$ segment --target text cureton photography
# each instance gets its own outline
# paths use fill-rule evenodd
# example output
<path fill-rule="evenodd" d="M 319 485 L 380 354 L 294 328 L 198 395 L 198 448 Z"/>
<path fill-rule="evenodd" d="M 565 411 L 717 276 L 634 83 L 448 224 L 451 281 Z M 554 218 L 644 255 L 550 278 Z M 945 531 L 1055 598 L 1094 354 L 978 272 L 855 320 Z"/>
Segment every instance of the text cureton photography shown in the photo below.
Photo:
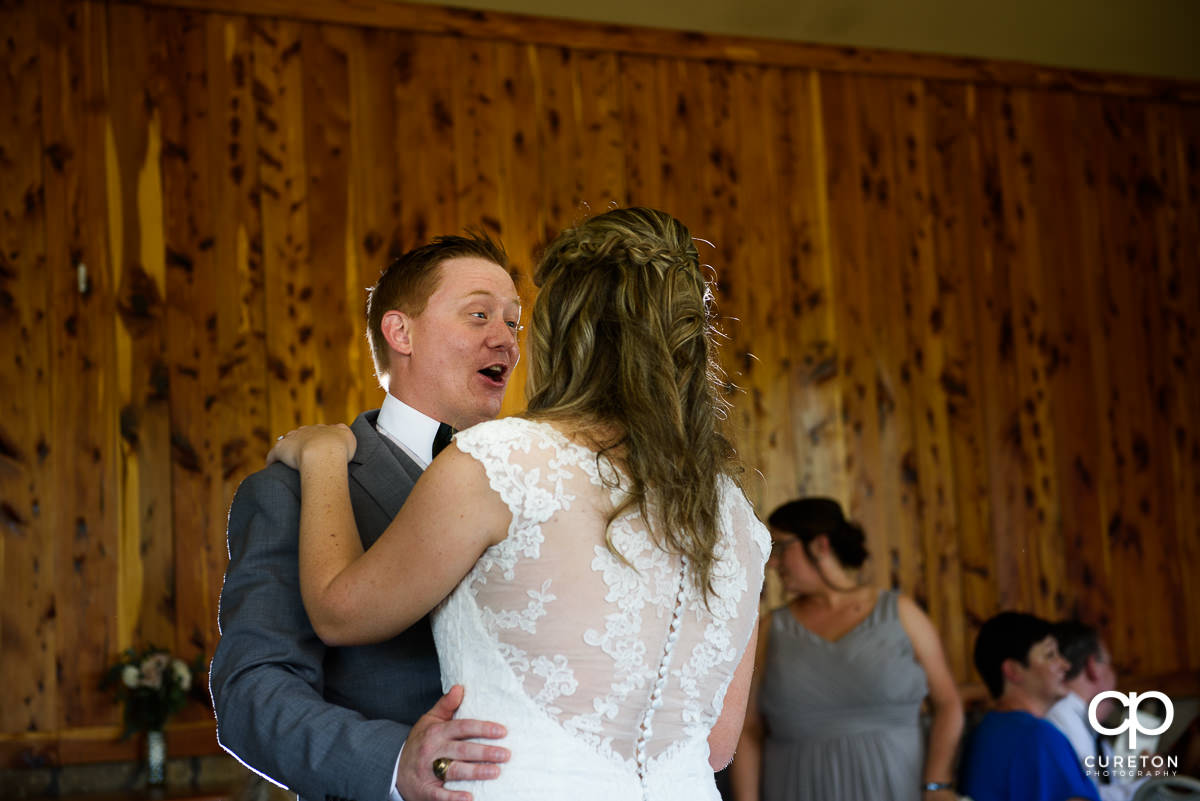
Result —
<path fill-rule="evenodd" d="M 1090 776 L 1106 776 L 1112 778 L 1138 778 L 1148 776 L 1175 776 L 1178 771 L 1178 756 L 1172 756 L 1141 754 L 1136 756 L 1106 755 L 1085 757 L 1084 766 Z"/>
<path fill-rule="evenodd" d="M 1171 699 L 1162 692 L 1155 691 L 1122 693 L 1113 690 L 1096 694 L 1089 705 L 1088 720 L 1094 731 L 1104 735 L 1119 735 L 1127 731 L 1127 753 L 1084 757 L 1085 771 L 1091 776 L 1125 779 L 1129 780 L 1151 776 L 1175 776 L 1178 771 L 1178 757 L 1147 753 L 1146 750 L 1153 750 L 1159 736 L 1169 728 L 1174 718 L 1174 708 Z M 1127 717 L 1116 727 L 1106 727 L 1098 720 L 1098 707 L 1106 698 L 1111 698 L 1128 709 Z M 1138 709 L 1145 699 L 1156 699 L 1163 704 L 1164 715 L 1162 719 Z M 1144 735 L 1143 750 L 1139 752 L 1138 734 Z M 1114 745 L 1123 744 L 1119 737 Z"/>

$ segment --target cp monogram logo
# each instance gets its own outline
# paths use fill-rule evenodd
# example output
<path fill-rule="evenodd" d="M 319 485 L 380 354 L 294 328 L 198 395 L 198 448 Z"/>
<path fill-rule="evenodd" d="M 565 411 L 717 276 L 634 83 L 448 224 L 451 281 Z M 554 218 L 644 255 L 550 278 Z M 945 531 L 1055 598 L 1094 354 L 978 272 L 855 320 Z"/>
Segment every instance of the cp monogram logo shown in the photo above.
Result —
<path fill-rule="evenodd" d="M 1162 734 L 1172 724 L 1174 712 L 1173 705 L 1169 697 L 1159 691 L 1150 691 L 1143 693 L 1130 692 L 1127 695 L 1116 691 L 1108 691 L 1097 694 L 1091 701 L 1088 708 L 1088 719 L 1094 730 L 1105 735 L 1116 735 L 1129 729 L 1129 750 L 1137 751 L 1136 738 L 1139 732 L 1148 736 Z M 1126 707 L 1129 711 L 1128 718 L 1115 728 L 1104 727 L 1097 719 L 1097 706 L 1107 698 L 1112 698 Z M 1138 717 L 1137 711 L 1142 700 L 1148 698 L 1158 698 L 1165 706 L 1165 720 L 1156 728 L 1144 728 Z"/>

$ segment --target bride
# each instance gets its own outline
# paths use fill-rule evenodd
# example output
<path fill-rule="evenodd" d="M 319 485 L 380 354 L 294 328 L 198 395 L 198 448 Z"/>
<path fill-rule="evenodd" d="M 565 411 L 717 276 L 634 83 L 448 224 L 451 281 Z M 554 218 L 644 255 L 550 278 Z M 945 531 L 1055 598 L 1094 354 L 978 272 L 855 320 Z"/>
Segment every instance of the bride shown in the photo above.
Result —
<path fill-rule="evenodd" d="M 364 554 L 349 502 L 346 465 L 356 443 L 346 426 L 314 426 L 291 432 L 269 456 L 299 469 L 302 482 L 300 569 L 304 603 L 318 636 L 331 645 L 365 644 L 390 638 L 433 610 L 432 618 L 444 689 L 460 683 L 468 689 L 458 716 L 504 722 L 512 757 L 495 781 L 445 781 L 447 790 L 470 791 L 475 799 L 605 801 L 719 799 L 712 774 L 731 759 L 747 704 L 758 600 L 771 541 L 736 482 L 739 465 L 719 426 L 727 410 L 719 394 L 712 328 L 712 300 L 689 231 L 676 218 L 651 208 L 611 210 L 562 233 L 550 244 L 534 275 L 539 291 L 531 325 L 527 412 L 466 429 L 432 462 L 386 533 Z M 450 760 L 438 759 L 435 768 L 444 777 Z"/>

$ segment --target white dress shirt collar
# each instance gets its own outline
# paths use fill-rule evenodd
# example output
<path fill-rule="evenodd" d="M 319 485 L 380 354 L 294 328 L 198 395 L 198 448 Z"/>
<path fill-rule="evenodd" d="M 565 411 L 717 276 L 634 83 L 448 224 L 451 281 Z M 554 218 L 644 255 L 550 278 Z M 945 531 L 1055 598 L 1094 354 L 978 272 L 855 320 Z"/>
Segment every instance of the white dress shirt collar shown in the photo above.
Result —
<path fill-rule="evenodd" d="M 1066 696 L 1058 700 L 1047 712 L 1046 719 L 1055 725 L 1067 737 L 1080 760 L 1089 755 L 1095 756 L 1095 735 L 1087 721 L 1087 705 L 1079 695 L 1070 691 Z"/>
<path fill-rule="evenodd" d="M 440 423 L 404 403 L 389 393 L 385 397 L 378 416 L 376 426 L 378 431 L 407 453 L 422 469 L 427 468 L 432 459 L 432 448 Z"/>

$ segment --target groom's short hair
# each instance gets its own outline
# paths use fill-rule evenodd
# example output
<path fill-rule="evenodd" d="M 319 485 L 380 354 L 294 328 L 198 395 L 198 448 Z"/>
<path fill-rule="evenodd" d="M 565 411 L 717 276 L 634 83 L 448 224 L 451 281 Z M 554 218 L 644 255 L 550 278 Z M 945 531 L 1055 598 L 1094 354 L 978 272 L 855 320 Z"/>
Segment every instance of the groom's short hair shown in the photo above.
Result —
<path fill-rule="evenodd" d="M 367 334 L 377 375 L 381 380 L 390 374 L 389 346 L 382 332 L 382 319 L 387 312 L 397 310 L 414 317 L 422 313 L 441 279 L 440 265 L 451 259 L 463 257 L 474 257 L 493 262 L 508 271 L 507 256 L 502 246 L 482 231 L 472 230 L 463 235 L 449 235 L 436 237 L 429 243 L 411 250 L 393 259 L 368 292 L 366 308 L 367 318 Z"/>
<path fill-rule="evenodd" d="M 1100 635 L 1096 628 L 1077 620 L 1066 620 L 1054 624 L 1053 633 L 1057 641 L 1060 655 L 1067 661 L 1068 667 L 1063 679 L 1070 681 L 1077 677 L 1087 666 L 1089 659 L 1104 661 Z"/>

